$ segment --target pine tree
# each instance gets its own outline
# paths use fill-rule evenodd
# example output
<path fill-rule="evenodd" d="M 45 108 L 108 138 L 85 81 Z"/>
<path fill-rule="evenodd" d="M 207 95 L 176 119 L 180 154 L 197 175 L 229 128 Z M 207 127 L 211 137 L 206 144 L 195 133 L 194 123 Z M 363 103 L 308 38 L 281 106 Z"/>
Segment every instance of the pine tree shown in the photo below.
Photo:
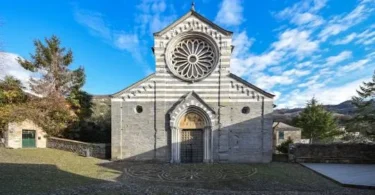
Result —
<path fill-rule="evenodd" d="M 67 97 L 73 89 L 77 89 L 81 88 L 84 84 L 85 80 L 85 76 L 83 68 L 81 67 L 75 70 L 71 70 L 67 67 L 73 62 L 73 54 L 71 50 L 67 50 L 63 47 L 60 46 L 60 41 L 58 37 L 53 36 L 49 39 L 45 38 L 45 45 L 39 40 L 34 41 L 35 49 L 35 54 L 31 56 L 31 60 L 24 60 L 18 57 L 18 61 L 24 68 L 33 72 L 37 72 L 40 76 L 40 78 L 31 78 L 30 81 L 31 90 L 35 93 L 41 95 L 45 97 L 50 96 L 54 96 Z"/>
<path fill-rule="evenodd" d="M 338 127 L 337 129 L 337 124 L 332 114 L 332 113 L 326 111 L 322 105 L 318 103 L 318 101 L 314 98 L 308 102 L 306 107 L 295 120 L 294 122 L 297 126 L 302 128 L 302 136 L 310 139 L 310 143 L 316 140 L 322 140 L 326 139 L 331 138 L 339 134 Z"/>
<path fill-rule="evenodd" d="M 352 102 L 356 108 L 356 113 L 352 120 L 351 120 L 347 126 L 348 131 L 359 132 L 363 135 L 375 141 L 375 70 L 371 81 L 367 82 L 363 82 L 363 86 L 360 86 L 360 88 L 357 92 L 358 96 L 352 98 Z"/>
<path fill-rule="evenodd" d="M 85 80 L 84 68 L 80 68 L 73 70 L 69 69 L 69 65 L 73 62 L 73 55 L 72 51 L 60 46 L 60 40 L 55 35 L 50 38 L 46 38 L 44 44 L 39 40 L 34 41 L 35 49 L 35 53 L 31 55 L 31 60 L 24 60 L 18 57 L 18 62 L 26 69 L 37 73 L 38 77 L 30 79 L 30 86 L 32 91 L 36 94 L 41 95 L 41 98 L 34 98 L 25 105 L 11 108 L 8 115 L 10 119 L 14 116 L 20 116 L 19 120 L 26 119 L 31 119 L 40 126 L 50 135 L 60 136 L 67 127 L 72 124 L 77 122 L 84 113 L 82 105 L 80 105 L 85 99 L 78 94 L 82 92 L 80 89 L 84 84 Z"/>

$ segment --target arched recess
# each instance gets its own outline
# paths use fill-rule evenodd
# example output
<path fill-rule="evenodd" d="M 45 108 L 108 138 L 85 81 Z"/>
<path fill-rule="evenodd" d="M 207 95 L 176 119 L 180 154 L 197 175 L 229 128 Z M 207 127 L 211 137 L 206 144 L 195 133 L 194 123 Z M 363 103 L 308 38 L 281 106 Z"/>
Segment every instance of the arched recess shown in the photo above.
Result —
<path fill-rule="evenodd" d="M 169 111 L 170 120 L 171 136 L 171 163 L 180 163 L 181 161 L 180 157 L 181 135 L 181 130 L 179 123 L 182 117 L 189 113 L 193 113 L 199 116 L 202 120 L 203 132 L 204 145 L 203 147 L 204 151 L 203 162 L 212 162 L 213 156 L 213 137 L 212 132 L 213 128 L 216 124 L 216 115 L 214 110 L 207 104 L 193 91 L 187 94 L 183 100 Z"/>
<path fill-rule="evenodd" d="M 193 105 L 189 105 L 179 112 L 173 120 L 171 120 L 172 140 L 172 148 L 171 163 L 181 163 L 181 149 L 182 129 L 203 129 L 203 162 L 211 162 L 212 160 L 212 120 L 210 116 L 206 111 L 199 107 Z"/>

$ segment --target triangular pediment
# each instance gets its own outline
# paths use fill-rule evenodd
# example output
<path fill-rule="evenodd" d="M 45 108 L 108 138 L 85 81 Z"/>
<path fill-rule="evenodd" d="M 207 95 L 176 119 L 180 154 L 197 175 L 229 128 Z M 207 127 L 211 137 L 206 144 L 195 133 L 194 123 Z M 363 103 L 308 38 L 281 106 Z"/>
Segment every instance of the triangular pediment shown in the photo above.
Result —
<path fill-rule="evenodd" d="M 177 105 L 173 106 L 169 112 L 168 113 L 170 117 L 170 125 L 172 126 L 176 125 L 176 121 L 178 121 L 180 116 L 185 113 L 189 110 L 194 110 L 194 112 L 198 113 L 206 119 L 206 124 L 208 124 L 212 127 L 215 123 L 214 119 L 216 115 L 214 109 L 207 104 L 200 98 L 198 94 L 193 91 L 187 94 Z"/>
<path fill-rule="evenodd" d="M 178 25 L 183 22 L 188 18 L 192 16 L 193 16 L 202 22 L 207 24 L 208 25 L 212 28 L 216 30 L 224 35 L 228 36 L 233 34 L 233 32 L 226 30 L 217 25 L 211 21 L 193 10 L 191 10 L 183 16 L 178 19 L 174 22 L 163 29 L 161 31 L 157 32 L 154 33 L 154 36 L 160 36 L 166 33 Z"/>
<path fill-rule="evenodd" d="M 215 114 L 215 112 L 213 108 L 207 104 L 200 98 L 198 94 L 193 91 L 187 94 L 184 99 L 183 99 L 175 106 L 168 112 L 172 115 L 175 111 L 184 109 L 189 106 L 195 106 L 199 107 L 209 114 L 211 115 Z"/>

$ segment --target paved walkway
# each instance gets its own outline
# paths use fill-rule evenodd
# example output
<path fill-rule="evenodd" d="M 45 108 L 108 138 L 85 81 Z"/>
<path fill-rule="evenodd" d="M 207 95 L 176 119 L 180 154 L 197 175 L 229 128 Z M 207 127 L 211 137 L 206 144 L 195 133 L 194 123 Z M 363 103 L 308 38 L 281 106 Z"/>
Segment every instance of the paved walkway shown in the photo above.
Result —
<path fill-rule="evenodd" d="M 313 170 L 334 180 L 344 185 L 351 186 L 364 187 L 368 187 L 375 188 L 375 164 L 337 164 L 315 163 L 303 163 L 301 164 Z"/>

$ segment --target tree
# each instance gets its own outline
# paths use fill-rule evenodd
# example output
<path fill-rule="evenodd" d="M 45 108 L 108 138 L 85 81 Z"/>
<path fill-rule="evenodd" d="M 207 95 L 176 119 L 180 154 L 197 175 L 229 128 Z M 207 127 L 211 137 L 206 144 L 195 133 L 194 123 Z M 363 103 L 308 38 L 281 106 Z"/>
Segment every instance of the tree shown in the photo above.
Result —
<path fill-rule="evenodd" d="M 73 89 L 72 91 L 67 98 L 67 100 L 70 104 L 71 107 L 81 121 L 90 117 L 92 113 L 92 96 L 86 92 L 78 89 Z"/>
<path fill-rule="evenodd" d="M 280 153 L 287 154 L 289 150 L 289 144 L 293 144 L 293 141 L 289 136 L 287 140 L 286 140 L 276 147 L 276 148 Z"/>
<path fill-rule="evenodd" d="M 12 76 L 5 76 L 4 79 L 0 80 L 0 134 L 4 131 L 7 124 L 12 120 L 16 121 L 18 118 L 18 116 L 14 116 L 13 113 L 14 108 L 21 105 L 26 102 L 27 98 L 27 97 L 23 90 L 24 88 L 20 80 L 17 79 Z"/>
<path fill-rule="evenodd" d="M 371 140 L 375 140 L 375 70 L 371 81 L 367 82 L 363 82 L 363 86 L 360 86 L 360 88 L 357 92 L 358 96 L 352 98 L 353 105 L 357 108 L 354 116 L 347 126 L 348 131 L 359 132 L 364 136 L 370 138 Z"/>
<path fill-rule="evenodd" d="M 332 114 L 332 113 L 326 111 L 322 105 L 318 103 L 318 101 L 314 98 L 308 102 L 306 108 L 301 112 L 299 116 L 296 117 L 294 121 L 295 125 L 302 128 L 302 136 L 306 137 L 306 138 L 310 139 L 310 143 L 316 140 L 322 140 L 330 138 L 340 134 L 337 127 L 337 124 Z"/>
<path fill-rule="evenodd" d="M 1 105 L 10 104 L 14 104 L 23 103 L 26 101 L 27 97 L 24 91 L 23 90 L 25 89 L 20 80 L 17 79 L 12 76 L 5 76 L 5 78 L 1 80 L 0 81 L 0 107 Z"/>
<path fill-rule="evenodd" d="M 31 60 L 24 60 L 20 58 L 17 59 L 21 66 L 28 70 L 38 73 L 39 77 L 30 79 L 30 86 L 32 91 L 43 97 L 35 98 L 25 105 L 14 108 L 10 114 L 19 113 L 24 118 L 31 119 L 43 128 L 48 134 L 57 136 L 62 135 L 63 131 L 71 124 L 76 122 L 83 113 L 88 111 L 82 111 L 84 106 L 80 105 L 83 101 L 78 100 L 83 96 L 79 94 L 83 92 L 79 89 L 85 84 L 85 78 L 84 69 L 80 67 L 80 68 L 70 71 L 69 66 L 73 61 L 73 55 L 72 51 L 60 46 L 60 41 L 55 35 L 50 38 L 46 38 L 44 44 L 39 40 L 34 41 L 35 49 L 35 54 L 31 54 Z"/>
<path fill-rule="evenodd" d="M 84 85 L 85 79 L 84 69 L 81 67 L 75 70 L 71 70 L 67 67 L 73 62 L 73 54 L 71 50 L 67 50 L 63 47 L 60 47 L 60 41 L 58 37 L 53 36 L 49 39 L 45 39 L 46 44 L 44 44 L 39 40 L 34 41 L 35 49 L 35 54 L 31 56 L 31 61 L 19 58 L 17 59 L 21 66 L 30 71 L 39 73 L 41 77 L 36 79 L 31 77 L 30 84 L 31 88 L 34 93 L 44 96 L 44 97 L 53 96 L 67 97 L 74 89 L 78 90 Z"/>

